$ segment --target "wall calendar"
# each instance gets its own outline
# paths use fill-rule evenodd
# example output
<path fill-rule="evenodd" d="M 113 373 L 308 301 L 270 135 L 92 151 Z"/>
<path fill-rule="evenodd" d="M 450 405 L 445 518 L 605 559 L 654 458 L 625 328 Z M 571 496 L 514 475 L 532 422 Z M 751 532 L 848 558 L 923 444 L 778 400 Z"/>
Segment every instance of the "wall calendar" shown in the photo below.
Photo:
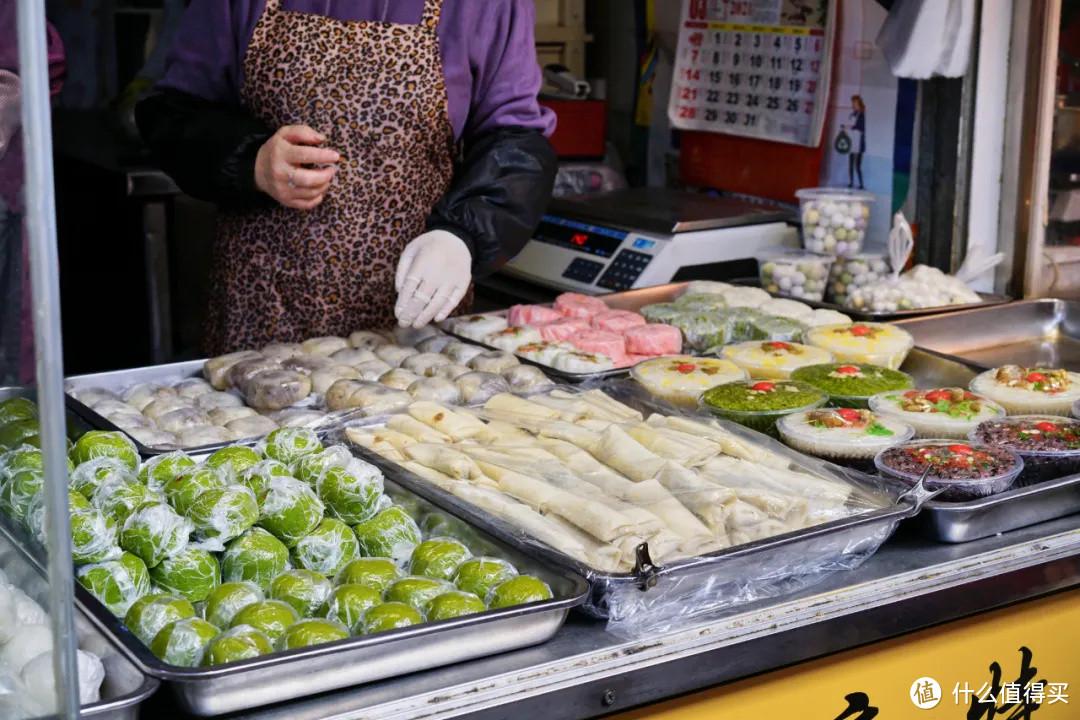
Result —
<path fill-rule="evenodd" d="M 672 89 L 668 111 L 671 124 L 678 129 L 712 132 L 815 147 L 820 143 L 828 102 L 836 19 L 836 0 L 684 0 Z"/>

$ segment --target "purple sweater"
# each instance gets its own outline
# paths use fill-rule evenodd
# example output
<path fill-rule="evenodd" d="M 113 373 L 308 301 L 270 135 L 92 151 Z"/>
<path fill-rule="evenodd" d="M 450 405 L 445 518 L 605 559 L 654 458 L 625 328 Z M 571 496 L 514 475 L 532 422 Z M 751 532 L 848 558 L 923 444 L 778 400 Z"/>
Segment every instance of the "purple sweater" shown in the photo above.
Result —
<path fill-rule="evenodd" d="M 554 115 L 536 103 L 542 77 L 536 62 L 534 39 L 534 9 L 532 0 L 444 0 L 438 32 L 451 121 L 457 138 L 505 125 L 539 129 L 549 136 L 554 128 Z M 256 23 L 263 12 L 266 0 L 192 0 L 176 37 L 159 86 L 194 94 L 210 101 L 236 103 L 243 80 L 243 60 Z M 424 0 L 281 0 L 282 10 L 317 14 L 347 21 L 375 21 L 419 25 Z"/>

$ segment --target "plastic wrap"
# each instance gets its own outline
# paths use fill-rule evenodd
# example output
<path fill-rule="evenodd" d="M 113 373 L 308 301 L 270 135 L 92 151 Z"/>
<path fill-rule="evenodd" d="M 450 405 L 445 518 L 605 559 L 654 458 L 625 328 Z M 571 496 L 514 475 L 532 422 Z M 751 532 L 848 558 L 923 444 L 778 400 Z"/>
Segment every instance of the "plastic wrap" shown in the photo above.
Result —
<path fill-rule="evenodd" d="M 124 523 L 119 536 L 120 545 L 125 550 L 141 558 L 149 569 L 157 565 L 165 558 L 185 549 L 193 526 L 166 503 L 157 502 L 143 505 L 130 515 Z"/>
<path fill-rule="evenodd" d="M 194 603 L 204 600 L 220 583 L 220 569 L 218 561 L 210 552 L 193 546 L 189 547 L 165 558 L 157 565 L 149 570 L 149 574 L 155 586 L 162 591 L 181 596 Z"/>
<path fill-rule="evenodd" d="M 230 627 L 237 613 L 242 609 L 250 604 L 264 601 L 265 597 L 261 588 L 256 584 L 249 582 L 233 582 L 222 584 L 209 595 L 204 602 L 201 613 L 207 621 L 219 628 L 226 628 Z"/>
<path fill-rule="evenodd" d="M 202 658 L 204 647 L 219 634 L 220 629 L 198 617 L 193 617 L 175 621 L 160 631 L 151 644 L 153 654 L 168 664 L 181 667 L 196 667 Z"/>
<path fill-rule="evenodd" d="M 286 603 L 294 609 L 300 618 L 315 617 L 332 591 L 333 585 L 325 576 L 315 571 L 303 569 L 294 569 L 283 572 L 272 581 L 268 595 L 271 599 Z"/>
<path fill-rule="evenodd" d="M 590 578 L 594 590 L 587 611 L 609 619 L 612 631 L 633 636 L 785 591 L 862 561 L 892 532 L 901 517 L 914 513 L 916 502 L 899 499 L 906 488 L 805 457 L 764 436 L 692 411 L 681 411 L 649 396 L 632 382 L 604 381 L 600 389 L 586 385 L 562 388 L 526 399 L 498 395 L 482 408 L 471 412 L 425 405 L 409 408 L 409 422 L 395 421 L 395 429 L 351 426 L 343 432 L 355 444 L 377 454 L 395 480 L 461 512 L 473 522 L 530 552 L 556 558 Z"/>
<path fill-rule="evenodd" d="M 238 625 L 220 634 L 207 644 L 203 651 L 202 659 L 200 664 L 204 666 L 214 666 L 253 658 L 273 652 L 273 644 L 266 634 L 248 625 Z"/>
<path fill-rule="evenodd" d="M 309 534 L 300 540 L 292 550 L 293 563 L 299 568 L 313 571 L 332 578 L 342 567 L 359 557 L 359 544 L 350 527 L 343 522 L 332 518 L 326 518 Z"/>

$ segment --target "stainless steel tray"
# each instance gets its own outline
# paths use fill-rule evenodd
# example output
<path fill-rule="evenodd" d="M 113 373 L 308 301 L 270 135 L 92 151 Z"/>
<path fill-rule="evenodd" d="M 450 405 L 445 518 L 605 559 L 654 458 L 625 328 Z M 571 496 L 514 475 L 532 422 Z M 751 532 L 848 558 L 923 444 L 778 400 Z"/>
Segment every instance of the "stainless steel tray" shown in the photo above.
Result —
<path fill-rule="evenodd" d="M 65 379 L 65 388 L 72 389 L 99 387 L 117 392 L 139 383 L 173 384 L 182 380 L 197 377 L 201 378 L 204 360 L 192 360 L 183 362 L 74 376 Z M 103 416 L 70 395 L 66 395 L 67 406 L 85 420 L 94 428 L 124 433 L 134 442 L 140 455 L 145 458 L 170 452 L 166 449 L 156 449 L 144 445 Z M 208 453 L 238 442 L 251 442 L 257 438 L 248 438 L 243 440 L 219 443 L 183 449 L 190 454 Z"/>
<path fill-rule="evenodd" d="M 137 720 L 140 705 L 160 687 L 160 681 L 144 674 L 102 633 L 92 624 L 85 610 L 78 607 L 76 619 L 80 647 L 96 654 L 101 658 L 106 674 L 101 690 L 101 700 L 81 707 L 81 717 L 90 717 L 102 720 Z M 0 515 L 0 565 L 11 581 L 47 608 L 47 584 L 44 557 L 39 547 L 29 539 L 26 533 L 10 524 L 6 517 Z M 22 389 L 0 388 L 0 400 L 15 396 L 31 396 L 33 391 Z"/>
<path fill-rule="evenodd" d="M 983 370 L 1003 364 L 1046 365 L 1080 370 L 1080 303 L 1047 299 L 1017 302 L 991 309 L 970 310 L 941 316 L 919 318 L 898 323 L 914 336 L 917 347 L 912 354 L 918 364 L 904 369 L 925 385 L 967 385 L 954 368 L 966 366 L 971 377 Z M 1011 490 L 985 498 L 963 502 L 929 502 L 915 522 L 925 534 L 945 542 L 963 543 L 1080 512 L 1080 475 L 1074 475 Z M 936 381 L 946 367 L 952 367 L 948 384 Z"/>
<path fill-rule="evenodd" d="M 988 308 L 1012 302 L 1012 298 L 1002 295 L 978 292 L 983 301 L 975 303 L 893 311 L 877 311 L 861 310 L 829 302 L 796 298 L 774 293 L 769 293 L 776 299 L 793 299 L 817 309 L 828 309 L 843 313 L 856 320 L 875 322 L 890 322 L 902 319 L 949 313 L 963 310 Z M 756 278 L 731 281 L 736 284 L 760 287 L 760 281 Z"/>
<path fill-rule="evenodd" d="M 578 383 L 601 380 L 607 378 L 628 375 L 630 368 L 615 368 L 608 370 L 591 373 L 571 373 L 560 370 L 550 365 L 543 364 L 519 355 L 515 355 L 521 362 L 541 368 L 548 375 L 563 382 Z M 440 325 L 443 332 L 461 341 L 493 350 L 499 349 L 477 340 L 467 338 L 452 331 L 450 327 L 450 321 L 446 321 Z M 500 310 L 483 313 L 484 315 L 505 316 L 509 310 Z M 605 300 L 612 296 L 604 296 Z"/>
<path fill-rule="evenodd" d="M 898 324 L 914 336 L 916 346 L 960 360 L 982 370 L 1010 363 L 1028 366 L 1042 365 L 1080 371 L 1080 302 L 1051 299 L 1040 299 L 1016 302 L 1000 307 L 970 310 L 903 321 Z"/>
<path fill-rule="evenodd" d="M 387 478 L 515 548 L 522 553 L 549 562 L 566 571 L 587 577 L 591 587 L 590 600 L 583 609 L 589 614 L 601 618 L 608 617 L 609 599 L 612 595 L 674 586 L 679 593 L 692 593 L 702 588 L 736 580 L 742 592 L 754 584 L 753 577 L 769 581 L 790 572 L 793 563 L 831 551 L 839 555 L 845 551 L 872 553 L 893 531 L 899 522 L 918 513 L 923 504 L 923 490 L 913 491 L 900 498 L 894 506 L 867 512 L 847 518 L 706 554 L 664 566 L 653 565 L 646 544 L 638 548 L 637 567 L 629 573 L 603 573 L 545 544 L 525 541 L 515 529 L 478 508 L 436 487 L 401 466 L 349 441 L 342 428 L 340 440 L 349 444 L 353 451 L 381 469 Z M 808 466 L 827 467 L 851 478 L 853 472 L 799 454 L 781 446 L 780 451 Z M 737 426 L 729 426 L 738 434 L 753 432 Z M 364 421 L 363 426 L 375 427 L 378 423 Z M 876 544 L 868 541 L 868 537 L 877 537 Z M 619 397 L 620 401 L 626 402 L 631 398 Z"/>
<path fill-rule="evenodd" d="M 162 663 L 111 613 L 81 586 L 76 585 L 76 600 L 97 628 L 118 645 L 127 658 L 148 675 L 164 681 L 185 711 L 206 717 L 268 705 L 544 643 L 559 630 L 571 609 L 585 602 L 589 588 L 581 576 L 528 556 L 435 507 L 416 494 L 390 482 L 386 490 L 398 501 L 439 517 L 441 534 L 448 533 L 467 538 L 466 542 L 479 553 L 495 555 L 513 562 L 520 570 L 541 578 L 552 588 L 554 599 L 446 620 L 284 652 L 212 668 L 181 668 Z"/>

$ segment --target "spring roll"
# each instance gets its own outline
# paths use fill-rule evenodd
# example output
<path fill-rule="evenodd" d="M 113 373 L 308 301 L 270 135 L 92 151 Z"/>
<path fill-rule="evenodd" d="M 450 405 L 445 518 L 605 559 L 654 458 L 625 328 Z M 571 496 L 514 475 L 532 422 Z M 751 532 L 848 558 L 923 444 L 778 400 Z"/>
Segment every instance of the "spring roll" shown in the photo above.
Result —
<path fill-rule="evenodd" d="M 484 431 L 484 423 L 478 419 L 468 414 L 454 412 L 436 403 L 428 401 L 415 401 L 410 404 L 407 411 L 410 416 L 456 441 L 468 439 Z"/>
<path fill-rule="evenodd" d="M 407 414 L 393 415 L 387 420 L 386 427 L 413 438 L 419 443 L 440 443 L 447 444 L 451 442 L 450 437 L 428 426 Z"/>
<path fill-rule="evenodd" d="M 520 418 L 539 422 L 558 420 L 560 415 L 559 411 L 520 398 L 508 393 L 501 393 L 492 397 L 484 406 L 484 410 L 513 418 Z"/>
<path fill-rule="evenodd" d="M 596 458 L 610 467 L 636 482 L 655 478 L 665 464 L 665 460 L 636 441 L 617 425 L 611 425 L 600 434 L 599 442 L 592 448 L 587 448 Z"/>
<path fill-rule="evenodd" d="M 478 465 L 468 456 L 446 445 L 417 443 L 406 447 L 401 450 L 409 459 L 456 479 L 467 480 L 483 477 L 483 473 Z"/>
<path fill-rule="evenodd" d="M 402 462 L 406 459 L 399 449 L 387 439 L 375 433 L 358 428 L 347 428 L 345 433 L 349 440 L 359 446 L 368 449 L 393 462 Z"/>

